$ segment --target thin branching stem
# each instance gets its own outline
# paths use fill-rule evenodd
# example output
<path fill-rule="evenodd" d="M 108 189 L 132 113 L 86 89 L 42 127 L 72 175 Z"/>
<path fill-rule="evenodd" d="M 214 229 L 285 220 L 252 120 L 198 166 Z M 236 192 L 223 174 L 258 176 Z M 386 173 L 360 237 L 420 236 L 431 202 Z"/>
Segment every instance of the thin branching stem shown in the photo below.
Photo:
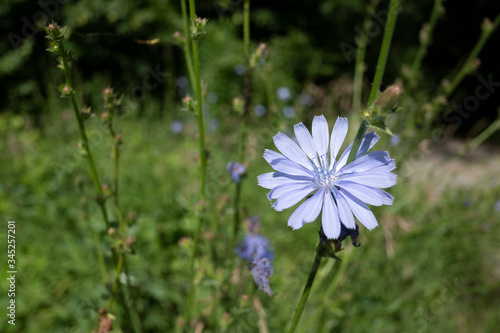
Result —
<path fill-rule="evenodd" d="M 193 246 L 189 266 L 190 272 L 190 285 L 184 319 L 186 327 L 188 327 L 191 319 L 194 302 L 195 286 L 195 268 L 196 254 L 201 233 L 204 216 L 205 194 L 205 190 L 207 166 L 205 146 L 205 127 L 202 106 L 202 93 L 200 73 L 199 58 L 198 43 L 197 36 L 191 37 L 192 59 L 194 70 L 194 78 L 193 82 L 195 90 L 196 100 L 196 113 L 198 124 L 200 167 L 200 193 L 199 197 L 200 209 L 198 213 L 198 219 L 193 242 Z M 197 19 L 196 14 L 195 0 L 189 0 L 190 20 L 191 26 L 194 27 Z M 185 22 L 188 18 L 184 16 Z"/>
<path fill-rule="evenodd" d="M 444 92 L 446 97 L 449 97 L 455 90 L 462 81 L 465 76 L 470 73 L 472 64 L 479 54 L 483 48 L 485 44 L 489 38 L 496 29 L 500 23 L 500 14 L 498 14 L 493 22 L 488 25 L 483 24 L 482 34 L 463 65 L 447 86 L 444 87 Z"/>

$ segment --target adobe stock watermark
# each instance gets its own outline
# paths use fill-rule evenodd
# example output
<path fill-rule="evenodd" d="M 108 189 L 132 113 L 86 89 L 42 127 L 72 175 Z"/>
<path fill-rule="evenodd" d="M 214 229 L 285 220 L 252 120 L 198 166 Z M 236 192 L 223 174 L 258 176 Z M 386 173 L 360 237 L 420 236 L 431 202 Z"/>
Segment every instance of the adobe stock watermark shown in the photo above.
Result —
<path fill-rule="evenodd" d="M 438 294 L 428 303 L 425 306 L 419 305 L 410 317 L 410 326 L 417 332 L 427 332 L 431 329 L 432 325 L 437 319 L 446 315 L 449 310 L 450 304 L 456 301 L 466 290 L 466 286 L 462 285 L 458 279 L 454 279 L 453 281 L 444 281 L 443 285 Z"/>
<path fill-rule="evenodd" d="M 468 96 L 457 106 L 455 108 L 444 113 L 442 119 L 446 125 L 437 128 L 432 131 L 426 145 L 420 149 L 411 153 L 400 174 L 403 177 L 407 177 L 417 169 L 420 167 L 420 164 L 424 158 L 431 156 L 436 150 L 436 146 L 447 141 L 450 137 L 446 132 L 446 127 L 450 126 L 455 130 L 461 125 L 464 120 L 469 118 L 471 114 L 479 109 L 481 101 L 488 99 L 500 85 L 500 81 L 494 81 L 491 73 L 485 79 L 481 74 L 478 78 L 479 83 L 476 87 L 473 94 Z"/>
<path fill-rule="evenodd" d="M 8 33 L 7 37 L 13 49 L 15 49 L 21 45 L 26 38 L 34 37 L 37 34 L 42 30 L 36 27 L 43 27 L 47 26 L 50 18 L 52 18 L 58 14 L 60 10 L 60 6 L 67 4 L 70 0 L 40 0 L 36 3 L 42 9 L 34 13 L 30 20 L 28 17 L 24 16 L 20 19 L 23 23 L 21 30 L 21 35 L 13 32 Z"/>
<path fill-rule="evenodd" d="M 384 10 L 386 9 L 375 12 L 372 12 L 371 15 L 373 19 L 366 25 L 366 31 L 357 26 L 353 28 L 357 35 L 354 38 L 353 45 L 345 42 L 341 42 L 339 46 L 348 64 L 351 62 L 360 48 L 363 49 L 367 47 L 373 38 L 377 37 L 383 32 L 390 10 Z M 395 9 L 398 13 L 402 11 L 402 5 L 400 5 Z"/>

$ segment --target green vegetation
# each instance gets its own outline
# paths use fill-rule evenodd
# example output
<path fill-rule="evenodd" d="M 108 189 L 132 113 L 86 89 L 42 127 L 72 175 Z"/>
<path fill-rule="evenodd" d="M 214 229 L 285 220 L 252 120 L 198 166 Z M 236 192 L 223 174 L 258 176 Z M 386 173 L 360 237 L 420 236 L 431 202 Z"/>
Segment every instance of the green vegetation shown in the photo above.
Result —
<path fill-rule="evenodd" d="M 314 115 L 324 114 L 331 125 L 338 115 L 350 118 L 347 143 L 353 140 L 365 113 L 383 31 L 348 65 L 338 44 L 343 40 L 353 45 L 353 26 L 369 27 L 365 1 L 325 1 L 319 6 L 318 26 L 352 12 L 356 18 L 334 24 L 350 38 L 333 37 L 335 42 L 319 45 L 303 21 L 290 28 L 271 7 L 250 7 L 250 46 L 247 50 L 243 41 L 243 2 L 233 9 L 232 2 L 218 3 L 225 14 L 216 17 L 209 4 L 198 4 L 197 14 L 213 13 L 199 42 L 201 87 L 192 90 L 188 71 L 184 57 L 183 30 L 180 5 L 168 2 L 145 2 L 141 8 L 87 0 L 62 6 L 59 14 L 70 30 L 64 44 L 78 56 L 71 66 L 76 102 L 92 114 L 84 123 L 101 184 L 107 184 L 102 191 L 113 232 L 106 228 L 95 194 L 96 188 L 79 144 L 80 133 L 70 99 L 59 98 L 65 78 L 52 55 L 42 51 L 49 46 L 40 33 L 14 50 L 0 43 L 0 75 L 11 80 L 0 116 L 0 243 L 6 249 L 7 221 L 16 220 L 16 326 L 9 325 L 6 316 L 8 282 L 3 251 L 0 285 L 2 312 L 0 332 L 90 332 L 99 328 L 100 310 L 107 307 L 111 294 L 117 300 L 108 308 L 115 332 L 282 332 L 288 327 L 311 267 L 318 238 L 318 220 L 294 232 L 285 224 L 293 209 L 275 213 L 266 196 L 268 191 L 257 186 L 257 176 L 271 170 L 262 157 L 264 149 L 274 149 L 272 136 L 279 131 L 287 133 L 301 120 L 309 127 Z M 493 17 L 472 33 L 479 44 L 470 43 L 461 60 L 455 57 L 445 73 L 436 73 L 424 56 L 433 44 L 426 39 L 401 40 L 407 23 L 415 31 L 431 18 L 431 34 L 438 39 L 440 12 L 429 4 L 404 6 L 398 19 L 381 92 L 398 79 L 406 90 L 398 102 L 373 105 L 370 116 L 399 135 L 399 143 L 381 130 L 377 150 L 387 150 L 397 163 L 398 184 L 389 190 L 395 199 L 393 206 L 371 207 L 380 225 L 371 232 L 360 226 L 360 247 L 354 248 L 347 239 L 338 255 L 343 262 L 323 259 L 296 332 L 495 332 L 500 304 L 500 208 L 500 175 L 497 148 L 488 149 L 486 155 L 474 154 L 488 138 L 493 144 L 499 120 L 485 116 L 458 119 L 472 130 L 462 131 L 456 122 L 440 122 L 455 101 L 474 95 L 479 81 L 463 83 L 471 73 L 487 79 L 490 72 L 478 72 L 476 57 L 481 57 L 500 20 Z M 262 234 L 269 239 L 274 251 L 274 274 L 270 279 L 272 297 L 257 289 L 246 263 L 233 255 L 234 229 L 244 236 L 243 219 L 255 215 L 260 216 Z M 119 188 L 121 214 L 127 229 L 124 233 L 114 198 L 116 142 L 109 135 L 109 123 L 103 122 L 102 112 L 109 109 L 101 95 L 109 84 L 124 98 L 116 110 L 112 130 L 121 136 Z M 108 46 L 91 33 L 111 31 L 136 50 L 130 55 L 113 51 L 109 57 L 95 56 Z M 205 116 L 206 175 L 204 197 L 200 203 L 200 161 L 199 112 Z M 237 192 L 225 165 L 234 159 L 246 164 L 247 170 Z M 456 130 L 474 141 L 457 157 L 446 151 Z M 126 259 L 116 294 L 112 293 L 118 248 Z M 249 74 L 237 75 L 235 67 L 242 64 L 249 70 L 253 54 L 258 60 L 251 69 L 251 102 L 248 95 Z M 19 1 L 0 5 L 0 15 L 20 12 Z M 280 86 L 289 88 L 289 101 L 276 95 Z M 39 76 L 27 73 L 28 59 L 35 62 Z M 257 116 L 253 109 L 261 103 L 266 109 L 265 115 Z M 372 2 L 378 11 L 388 8 L 389 2 Z M 101 59 L 104 64 L 117 63 L 99 71 L 95 66 Z M 419 21 L 405 21 L 413 9 Z M 145 89 L 141 99 L 133 93 L 138 86 Z M 107 22 L 91 30 L 92 22 Z M 87 50 L 90 44 L 96 47 L 94 56 Z M 239 205 L 234 203 L 235 192 L 240 193 Z M 199 242 L 194 240 L 201 220 Z M 134 318 L 134 306 L 140 318 L 140 325 Z M 282 111 L 284 107 L 293 107 L 293 114 Z M 192 100 L 181 102 L 186 92 Z M 363 110 L 352 110 L 352 105 L 361 105 Z M 242 224 L 234 228 L 235 215 Z M 418 61 L 410 55 L 418 50 Z M 182 123 L 178 132 L 171 127 Z M 407 46 L 411 51 L 397 53 Z"/>

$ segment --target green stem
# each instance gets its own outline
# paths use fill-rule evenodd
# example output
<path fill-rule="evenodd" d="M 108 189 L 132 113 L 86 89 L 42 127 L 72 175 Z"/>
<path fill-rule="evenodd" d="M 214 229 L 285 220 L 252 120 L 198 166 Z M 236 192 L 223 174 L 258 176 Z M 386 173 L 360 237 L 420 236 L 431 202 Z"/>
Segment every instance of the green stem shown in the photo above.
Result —
<path fill-rule="evenodd" d="M 119 276 L 122 270 L 123 266 L 123 258 L 124 258 L 121 254 L 118 258 L 118 262 L 116 267 L 115 270 L 115 280 L 112 287 L 112 295 L 114 295 L 119 286 L 120 283 Z M 113 306 L 114 298 L 115 297 L 111 297 L 108 301 L 107 307 L 105 308 L 109 310 Z"/>
<path fill-rule="evenodd" d="M 350 163 L 355 160 L 358 151 L 362 140 L 365 134 L 368 127 L 368 123 L 364 120 L 361 121 L 357 134 L 353 143 L 347 160 L 346 165 Z"/>
<path fill-rule="evenodd" d="M 129 276 L 130 278 L 127 262 L 125 259 L 124 264 L 124 270 L 127 277 L 126 280 L 127 289 L 131 299 L 131 305 L 133 312 L 133 316 L 134 314 L 132 321 L 134 325 L 134 329 L 137 331 L 142 332 L 144 331 L 143 323 L 138 311 L 135 300 L 135 294 L 132 290 L 129 279 Z"/>
<path fill-rule="evenodd" d="M 198 123 L 199 137 L 199 143 L 200 165 L 201 169 L 200 178 L 201 183 L 200 188 L 200 204 L 201 206 L 199 214 L 198 221 L 194 237 L 193 249 L 192 250 L 190 262 L 190 286 L 185 314 L 185 323 L 186 327 L 189 327 L 194 301 L 195 277 L 195 264 L 196 254 L 200 237 L 203 221 L 205 194 L 206 173 L 207 165 L 205 147 L 205 128 L 202 107 L 202 94 L 200 72 L 199 61 L 198 42 L 195 38 L 191 38 L 192 44 L 194 71 L 194 82 L 196 98 L 196 110 Z M 196 18 L 195 0 L 189 0 L 189 4 L 191 25 L 194 26 Z"/>
<path fill-rule="evenodd" d="M 365 70 L 365 66 L 364 62 L 367 44 L 367 40 L 366 35 L 367 28 L 371 21 L 372 13 L 380 0 L 373 0 L 366 9 L 365 17 L 363 23 L 363 27 L 365 35 L 359 36 L 359 39 L 357 41 L 357 48 L 355 68 L 354 79 L 353 97 L 352 108 L 355 111 L 361 111 L 362 94 L 363 76 Z"/>
<path fill-rule="evenodd" d="M 64 48 L 64 43 L 60 42 L 58 46 L 59 48 L 59 54 L 62 62 L 66 80 L 66 85 L 70 91 L 70 98 L 72 106 L 78 125 L 83 147 L 85 151 L 85 155 L 87 159 L 97 195 L 99 199 L 98 202 L 106 225 L 107 231 L 110 227 L 110 225 L 107 210 L 103 200 L 103 194 L 101 185 L 95 164 L 90 148 L 84 125 L 83 119 L 81 118 L 80 111 L 73 88 L 71 75 L 65 49 Z"/>
<path fill-rule="evenodd" d="M 391 43 L 392 38 L 399 10 L 399 0 L 391 0 L 389 10 L 388 16 L 381 48 L 379 56 L 375 75 L 368 103 L 368 107 L 371 109 L 378 95 L 386 65 Z"/>
<path fill-rule="evenodd" d="M 114 188 L 114 203 L 116 216 L 119 223 L 121 234 L 127 237 L 128 233 L 128 227 L 123 218 L 120 207 L 119 202 L 119 162 L 120 156 L 119 143 L 116 138 L 116 133 L 113 127 L 114 110 L 114 106 L 110 106 L 109 109 L 111 116 L 109 127 L 110 133 L 113 140 L 115 141 L 113 146 L 114 166 L 113 178 Z"/>
<path fill-rule="evenodd" d="M 443 12 L 441 6 L 443 0 L 435 0 L 429 23 L 425 25 L 422 29 L 424 35 L 421 40 L 419 48 L 416 54 L 410 70 L 410 81 L 409 83 L 411 87 L 415 87 L 418 82 L 418 74 L 423 59 L 427 51 L 429 45 L 431 41 L 431 37 L 435 27 L 437 21 L 439 17 Z"/>
<path fill-rule="evenodd" d="M 183 29 L 184 39 L 183 43 L 184 55 L 187 68 L 191 84 L 194 86 L 195 82 L 195 76 L 193 68 L 192 57 L 190 43 L 192 39 L 191 34 L 189 30 L 189 22 L 187 14 L 186 4 L 186 0 L 180 0 L 181 4 L 181 8 L 183 21 Z"/>
<path fill-rule="evenodd" d="M 293 333 L 295 330 L 309 295 L 312 286 L 318 269 L 321 262 L 322 256 L 322 249 L 319 244 L 316 248 L 316 253 L 313 265 L 308 278 L 298 305 L 295 312 L 289 332 L 289 333 Z"/>
<path fill-rule="evenodd" d="M 245 0 L 244 3 L 243 10 L 244 14 L 243 21 L 243 31 L 245 55 L 247 59 L 248 62 L 250 58 L 250 4 L 250 0 Z"/>
<path fill-rule="evenodd" d="M 486 140 L 498 130 L 500 129 L 500 119 L 497 119 L 492 123 L 484 130 L 477 136 L 469 142 L 466 145 L 460 153 L 457 154 L 460 156 L 464 156 L 468 153 L 476 148 L 482 143 Z"/>
<path fill-rule="evenodd" d="M 107 283 L 109 282 L 109 278 L 107 268 L 102 250 L 101 249 L 98 237 L 91 225 L 89 220 L 87 220 L 87 224 L 95 245 L 97 256 L 98 261 L 102 277 L 104 282 Z M 88 206 L 85 202 L 85 213 L 88 218 L 89 214 Z"/>
<path fill-rule="evenodd" d="M 114 129 L 113 124 L 115 109 L 115 105 L 107 105 L 110 113 L 109 129 L 111 136 L 114 141 L 113 147 L 114 163 L 113 182 L 114 180 L 114 203 L 116 216 L 119 222 L 121 236 L 122 235 L 125 239 L 128 235 L 128 227 L 123 218 L 119 202 L 119 165 L 120 157 L 119 142 L 117 139 L 117 135 Z M 128 287 L 131 300 L 132 313 L 130 312 L 126 303 L 124 305 L 130 314 L 130 317 L 136 332 L 142 332 L 143 330 L 141 318 L 138 312 L 136 305 L 134 294 L 131 293 L 126 255 L 124 253 L 120 253 L 120 259 L 122 259 L 125 270 L 127 286 Z M 124 299 L 126 301 L 125 296 Z"/>
<path fill-rule="evenodd" d="M 460 70 L 451 81 L 449 85 L 443 89 L 446 97 L 449 97 L 451 94 L 457 87 L 468 73 L 470 73 L 470 68 L 472 63 L 476 58 L 491 35 L 496 29 L 500 23 L 500 15 L 499 13 L 493 22 L 490 28 L 483 29 L 482 33 L 479 39 L 469 56 Z"/>
<path fill-rule="evenodd" d="M 240 207 L 239 202 L 240 204 L 241 189 L 242 181 L 240 178 L 240 182 L 235 184 L 235 189 L 234 210 L 234 218 L 232 244 L 231 250 L 233 251 L 235 249 L 241 221 L 240 220 Z M 235 259 L 233 259 L 233 263 Z"/>
<path fill-rule="evenodd" d="M 85 125 L 81 116 L 79 107 L 76 98 L 72 83 L 72 80 L 67 57 L 63 42 L 61 40 L 58 44 L 59 55 L 61 59 L 66 80 L 66 85 L 70 91 L 70 96 L 71 102 L 77 121 L 83 147 L 85 151 L 85 155 L 88 161 L 91 174 L 97 195 L 97 200 L 104 220 L 106 225 L 106 230 L 110 230 L 110 224 L 101 184 L 98 176 L 97 169 L 92 154 L 85 129 Z M 114 283 L 116 287 L 119 282 L 118 278 L 123 266 L 124 259 L 124 255 L 118 251 L 114 246 L 112 249 L 113 259 L 116 264 L 116 279 Z M 113 303 L 115 293 L 117 288 L 114 287 L 106 308 L 109 310 Z M 124 306 L 126 311 L 129 312 L 128 306 Z"/>

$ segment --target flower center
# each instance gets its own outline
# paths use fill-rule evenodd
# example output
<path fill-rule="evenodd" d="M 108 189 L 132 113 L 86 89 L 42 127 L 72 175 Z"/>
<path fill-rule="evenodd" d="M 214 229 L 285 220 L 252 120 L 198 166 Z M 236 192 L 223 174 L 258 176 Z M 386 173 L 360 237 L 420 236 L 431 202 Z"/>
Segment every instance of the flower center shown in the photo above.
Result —
<path fill-rule="evenodd" d="M 323 189 L 330 189 L 334 187 L 337 180 L 337 177 L 334 176 L 334 171 L 332 170 L 327 170 L 323 168 L 318 170 L 317 170 L 313 179 L 314 184 Z"/>

